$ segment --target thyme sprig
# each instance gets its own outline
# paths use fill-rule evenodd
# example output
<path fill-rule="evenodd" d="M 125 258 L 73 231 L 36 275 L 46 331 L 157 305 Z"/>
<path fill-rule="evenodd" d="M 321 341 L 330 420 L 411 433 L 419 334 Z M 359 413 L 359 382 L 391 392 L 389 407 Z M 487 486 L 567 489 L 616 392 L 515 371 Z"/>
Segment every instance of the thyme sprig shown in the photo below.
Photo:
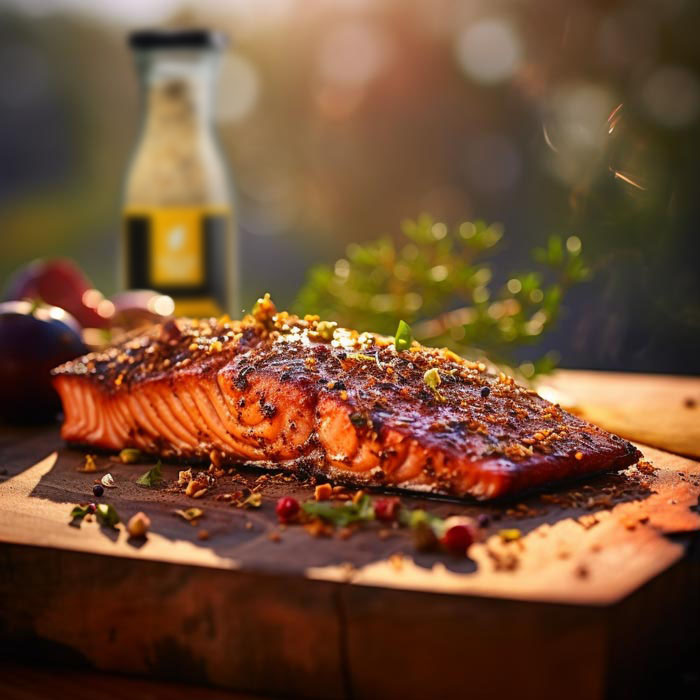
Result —
<path fill-rule="evenodd" d="M 447 346 L 458 353 L 476 360 L 486 354 L 494 361 L 518 370 L 527 377 L 553 369 L 554 358 L 545 354 L 532 362 L 518 363 L 519 349 L 527 345 L 536 345 L 557 322 L 566 293 L 571 287 L 588 279 L 591 274 L 581 255 L 582 246 L 579 238 L 551 236 L 545 246 L 532 252 L 535 268 L 495 280 L 491 259 L 503 237 L 503 230 L 499 225 L 465 221 L 451 230 L 425 213 L 414 221 L 405 221 L 397 238 L 385 237 L 348 246 L 347 255 L 332 266 L 320 265 L 311 270 L 295 304 L 299 313 L 315 313 L 349 327 L 371 330 L 388 335 L 395 333 L 395 347 L 402 350 L 406 340 L 401 322 L 412 327 L 412 337 L 426 344 Z"/>

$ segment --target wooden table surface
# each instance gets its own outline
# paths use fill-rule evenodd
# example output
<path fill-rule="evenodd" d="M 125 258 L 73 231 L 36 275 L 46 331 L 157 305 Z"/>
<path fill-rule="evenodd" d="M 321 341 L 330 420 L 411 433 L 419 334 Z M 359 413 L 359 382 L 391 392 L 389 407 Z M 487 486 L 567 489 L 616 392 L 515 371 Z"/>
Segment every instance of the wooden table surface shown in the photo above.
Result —
<path fill-rule="evenodd" d="M 121 526 L 114 532 L 86 522 L 79 528 L 68 526 L 71 505 L 89 500 L 94 475 L 79 473 L 83 454 L 63 447 L 55 427 L 0 431 L 0 599 L 13 602 L 0 610 L 0 648 L 26 658 L 64 657 L 65 662 L 252 691 L 326 697 L 422 696 L 426 689 L 447 694 L 468 681 L 473 697 L 497 697 L 516 686 L 540 696 L 600 697 L 645 683 L 645 671 L 669 666 L 697 643 L 700 619 L 698 550 L 700 463 L 667 450 L 696 455 L 700 411 L 691 399 L 700 395 L 699 379 L 567 372 L 550 379 L 546 391 L 556 392 L 579 412 L 636 441 L 655 469 L 603 476 L 506 503 L 482 505 L 403 497 L 404 505 L 426 507 L 439 514 L 487 514 L 492 519 L 484 541 L 471 547 L 469 559 L 415 551 L 405 532 L 393 531 L 384 539 L 371 527 L 347 539 L 311 537 L 300 527 L 279 531 L 273 504 L 282 493 L 308 499 L 310 487 L 274 481 L 263 487 L 263 507 L 241 511 L 211 497 L 194 502 L 166 489 L 148 490 L 134 484 L 145 465 L 118 465 L 108 456 L 98 457 L 98 467 L 111 472 L 118 486 L 105 495 L 125 520 L 138 509 L 147 512 L 154 524 L 146 542 L 130 540 Z M 672 435 L 647 430 L 650 413 L 674 414 Z M 197 528 L 174 515 L 173 510 L 195 504 L 206 511 Z M 217 487 L 222 492 L 255 482 L 258 473 L 242 471 Z M 520 528 L 523 538 L 504 544 L 497 532 L 505 528 Z M 659 639 L 674 642 L 680 651 L 674 655 L 659 650 Z M 548 673 L 532 676 L 532 663 L 545 664 Z M 177 476 L 177 465 L 163 467 L 168 480 Z M 197 537 L 206 528 L 208 540 Z"/>

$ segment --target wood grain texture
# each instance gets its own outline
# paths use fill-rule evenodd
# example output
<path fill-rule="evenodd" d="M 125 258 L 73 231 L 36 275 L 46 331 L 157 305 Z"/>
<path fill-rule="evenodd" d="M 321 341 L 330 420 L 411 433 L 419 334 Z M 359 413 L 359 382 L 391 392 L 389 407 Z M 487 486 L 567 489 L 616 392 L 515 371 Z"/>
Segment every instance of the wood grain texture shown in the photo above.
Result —
<path fill-rule="evenodd" d="M 69 526 L 71 506 L 90 500 L 95 474 L 78 473 L 83 454 L 63 447 L 55 428 L 0 431 L 0 601 L 0 646 L 2 652 L 160 678 L 212 684 L 244 691 L 313 697 L 448 696 L 458 687 L 469 687 L 473 697 L 501 697 L 517 688 L 526 697 L 603 698 L 614 688 L 627 698 L 645 683 L 646 674 L 670 664 L 667 647 L 687 650 L 698 642 L 700 568 L 698 550 L 700 463 L 639 444 L 656 471 L 603 476 L 504 504 L 468 504 L 404 497 L 404 505 L 426 507 L 437 514 L 488 514 L 492 519 L 484 541 L 471 547 L 469 559 L 415 551 L 404 530 L 381 539 L 371 527 L 346 540 L 311 537 L 300 527 L 279 531 L 273 503 L 282 494 L 311 497 L 310 486 L 270 482 L 263 488 L 263 508 L 246 512 L 209 497 L 196 501 L 164 489 L 141 489 L 134 481 L 148 466 L 116 464 L 107 454 L 97 458 L 99 467 L 112 473 L 118 485 L 102 498 L 114 504 L 124 520 L 139 509 L 148 513 L 153 524 L 146 542 L 130 540 L 121 525 L 115 532 L 92 523 Z M 221 480 L 217 493 L 253 483 L 259 474 L 244 471 Z M 197 528 L 172 514 L 174 508 L 201 506 L 206 512 Z M 497 531 L 515 526 L 524 533 L 518 542 L 502 543 Z M 164 465 L 166 479 L 176 478 L 177 465 Z M 595 502 L 604 493 L 616 495 L 610 503 Z M 196 537 L 201 527 L 211 535 L 205 542 Z"/>

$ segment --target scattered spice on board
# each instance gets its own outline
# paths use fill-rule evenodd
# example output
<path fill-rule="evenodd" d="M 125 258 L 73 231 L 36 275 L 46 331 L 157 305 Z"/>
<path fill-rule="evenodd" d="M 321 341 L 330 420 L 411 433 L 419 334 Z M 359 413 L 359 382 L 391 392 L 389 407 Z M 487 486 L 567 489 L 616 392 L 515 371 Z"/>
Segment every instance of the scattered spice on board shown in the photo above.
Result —
<path fill-rule="evenodd" d="M 204 512 L 201 508 L 192 507 L 184 510 L 178 509 L 173 512 L 189 522 L 195 521 L 204 516 Z"/>
<path fill-rule="evenodd" d="M 590 529 L 598 524 L 598 520 L 596 516 L 592 514 L 587 514 L 579 517 L 576 521 L 580 525 L 586 530 Z"/>
<path fill-rule="evenodd" d="M 97 472 L 96 460 L 96 456 L 91 454 L 86 454 L 85 457 L 83 466 L 77 469 L 77 471 L 85 473 L 90 473 Z"/>
<path fill-rule="evenodd" d="M 575 575 L 579 578 L 584 579 L 588 578 L 590 574 L 588 567 L 584 564 L 579 564 L 574 571 Z"/>
<path fill-rule="evenodd" d="M 404 558 L 402 554 L 397 553 L 393 554 L 389 557 L 389 561 L 392 567 L 397 573 L 403 570 L 404 564 Z"/>
<path fill-rule="evenodd" d="M 504 551 L 500 551 L 488 546 L 486 552 L 493 564 L 495 571 L 500 571 L 511 572 L 517 569 L 519 565 L 519 558 L 515 552 L 511 550 Z"/>
<path fill-rule="evenodd" d="M 143 459 L 143 456 L 139 449 L 133 448 L 125 448 L 120 451 L 119 456 L 120 461 L 125 464 L 130 464 L 137 463 Z"/>

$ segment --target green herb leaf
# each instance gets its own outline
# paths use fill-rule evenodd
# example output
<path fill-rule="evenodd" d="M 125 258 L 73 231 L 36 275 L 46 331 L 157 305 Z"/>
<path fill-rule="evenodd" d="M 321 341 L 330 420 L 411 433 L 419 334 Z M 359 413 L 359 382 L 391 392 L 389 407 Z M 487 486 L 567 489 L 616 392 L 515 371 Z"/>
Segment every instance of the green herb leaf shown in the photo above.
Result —
<path fill-rule="evenodd" d="M 426 525 L 430 527 L 438 537 L 442 535 L 442 531 L 444 524 L 444 520 L 422 509 L 416 509 L 410 510 L 403 508 L 399 514 L 399 522 L 404 526 L 414 529 Z"/>
<path fill-rule="evenodd" d="M 410 528 L 414 545 L 418 550 L 430 550 L 435 548 L 444 531 L 444 520 L 422 509 L 416 509 L 412 510 L 402 509 L 399 514 L 399 522 L 403 525 Z"/>
<path fill-rule="evenodd" d="M 99 523 L 103 526 L 113 528 L 120 522 L 120 518 L 115 508 L 110 504 L 98 504 L 95 514 Z"/>
<path fill-rule="evenodd" d="M 161 463 L 159 460 L 158 463 L 151 469 L 139 477 L 135 482 L 139 485 L 147 487 L 153 487 L 158 485 L 163 482 L 162 467 Z"/>
<path fill-rule="evenodd" d="M 367 354 L 356 352 L 347 353 L 347 358 L 356 360 L 361 361 L 375 361 L 376 357 Z"/>
<path fill-rule="evenodd" d="M 365 495 L 356 503 L 349 501 L 342 504 L 335 505 L 327 501 L 311 501 L 303 504 L 302 508 L 307 515 L 319 518 L 340 527 L 344 527 L 353 522 L 370 521 L 374 519 L 374 510 L 370 496 Z"/>
<path fill-rule="evenodd" d="M 410 348 L 413 340 L 411 327 L 404 320 L 400 320 L 397 329 L 394 340 L 394 344 L 395 348 L 398 352 L 406 350 Z"/>
<path fill-rule="evenodd" d="M 85 516 L 90 512 L 88 506 L 75 506 L 71 511 L 70 516 L 72 520 L 82 522 Z"/>

